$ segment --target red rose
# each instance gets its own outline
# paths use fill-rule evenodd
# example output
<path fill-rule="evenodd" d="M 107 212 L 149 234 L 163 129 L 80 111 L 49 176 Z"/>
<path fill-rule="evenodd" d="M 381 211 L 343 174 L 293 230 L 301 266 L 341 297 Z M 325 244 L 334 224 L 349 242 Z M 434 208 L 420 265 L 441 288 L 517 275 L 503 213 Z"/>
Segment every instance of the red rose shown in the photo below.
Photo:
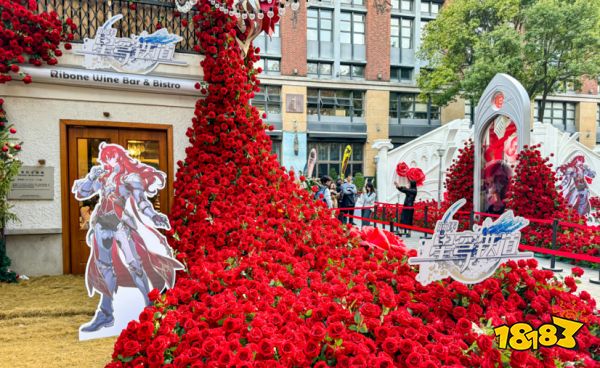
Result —
<path fill-rule="evenodd" d="M 407 173 L 407 175 L 406 175 L 409 180 L 417 182 L 417 186 L 421 186 L 424 183 L 425 179 L 425 175 L 421 169 L 419 168 L 410 168 Z"/>
<path fill-rule="evenodd" d="M 399 177 L 406 177 L 408 173 L 409 169 L 409 166 L 404 162 L 400 162 L 396 167 L 396 172 Z"/>
<path fill-rule="evenodd" d="M 133 340 L 129 340 L 125 343 L 123 351 L 123 356 L 128 357 L 134 356 L 134 355 L 138 353 L 141 347 L 141 346 L 137 341 Z"/>

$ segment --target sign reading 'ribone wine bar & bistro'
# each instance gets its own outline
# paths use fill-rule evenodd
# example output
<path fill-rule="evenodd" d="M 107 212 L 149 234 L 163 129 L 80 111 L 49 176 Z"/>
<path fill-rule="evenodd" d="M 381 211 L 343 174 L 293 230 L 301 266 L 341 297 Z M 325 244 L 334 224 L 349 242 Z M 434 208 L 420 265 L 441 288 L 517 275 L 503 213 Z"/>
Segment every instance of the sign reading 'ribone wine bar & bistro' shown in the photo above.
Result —
<path fill-rule="evenodd" d="M 198 81 L 189 79 L 173 78 L 154 76 L 129 74 L 100 71 L 92 71 L 83 69 L 67 68 L 21 67 L 22 71 L 32 76 L 37 82 L 56 83 L 60 84 L 77 85 L 88 87 L 92 86 L 101 88 L 120 89 L 137 90 L 147 92 L 177 92 L 178 94 L 201 95 L 201 91 L 195 87 Z"/>

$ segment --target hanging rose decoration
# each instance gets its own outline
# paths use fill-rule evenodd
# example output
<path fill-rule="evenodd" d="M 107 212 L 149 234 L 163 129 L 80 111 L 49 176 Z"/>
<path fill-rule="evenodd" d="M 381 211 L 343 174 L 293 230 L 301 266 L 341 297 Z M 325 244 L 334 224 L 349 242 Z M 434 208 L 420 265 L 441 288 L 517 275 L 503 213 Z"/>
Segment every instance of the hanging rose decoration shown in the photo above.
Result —
<path fill-rule="evenodd" d="M 425 180 L 425 175 L 423 171 L 419 168 L 410 168 L 407 174 L 407 178 L 411 181 L 415 181 L 417 184 L 417 186 L 422 186 Z"/>
<path fill-rule="evenodd" d="M 53 65 L 57 64 L 57 58 L 61 56 L 62 52 L 59 48 L 60 42 L 72 40 L 71 30 L 77 28 L 70 18 L 63 23 L 54 12 L 35 14 L 37 7 L 36 1 L 31 1 L 27 4 L 21 1 L 11 0 L 0 0 L 0 83 L 5 83 L 14 79 L 11 74 L 19 76 L 26 84 L 31 83 L 31 77 L 21 72 L 19 64 L 27 63 L 37 66 L 44 64 Z M 65 44 L 65 48 L 69 49 L 71 45 Z"/>
<path fill-rule="evenodd" d="M 396 172 L 399 177 L 406 177 L 409 169 L 409 166 L 404 162 L 400 162 L 396 167 Z"/>

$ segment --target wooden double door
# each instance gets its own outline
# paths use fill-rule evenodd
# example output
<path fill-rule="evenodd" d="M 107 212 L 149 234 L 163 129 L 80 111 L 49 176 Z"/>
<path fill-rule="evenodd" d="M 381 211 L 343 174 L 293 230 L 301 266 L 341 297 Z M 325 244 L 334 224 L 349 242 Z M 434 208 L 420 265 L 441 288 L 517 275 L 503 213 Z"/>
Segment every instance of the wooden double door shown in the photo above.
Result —
<path fill-rule="evenodd" d="M 86 242 L 86 236 L 89 229 L 90 216 L 99 199 L 98 195 L 86 201 L 78 201 L 71 192 L 71 188 L 75 180 L 85 177 L 88 173 L 91 167 L 98 164 L 99 146 L 101 142 L 116 143 L 127 149 L 131 157 L 162 171 L 167 173 L 168 185 L 151 199 L 156 210 L 168 215 L 172 190 L 172 177 L 170 129 L 163 130 L 157 129 L 140 129 L 124 127 L 115 127 L 111 128 L 91 126 L 66 125 L 66 146 L 67 150 L 65 167 L 68 179 L 63 188 L 63 197 L 67 194 L 68 200 L 63 199 L 63 211 L 68 211 L 63 216 L 63 252 L 68 253 L 63 255 L 64 269 L 65 273 L 84 274 L 90 250 Z"/>

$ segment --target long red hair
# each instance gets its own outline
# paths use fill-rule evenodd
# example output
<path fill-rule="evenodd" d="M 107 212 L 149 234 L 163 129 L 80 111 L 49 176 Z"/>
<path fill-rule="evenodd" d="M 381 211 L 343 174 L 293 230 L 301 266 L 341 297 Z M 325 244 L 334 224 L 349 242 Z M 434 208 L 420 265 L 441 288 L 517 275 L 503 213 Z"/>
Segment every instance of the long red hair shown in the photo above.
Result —
<path fill-rule="evenodd" d="M 116 182 L 119 182 L 121 177 L 134 173 L 140 176 L 145 191 L 153 195 L 157 192 L 158 188 L 164 187 L 165 183 L 165 174 L 148 165 L 144 164 L 129 156 L 128 152 L 122 147 L 118 145 L 105 143 L 103 142 L 100 146 L 99 160 L 104 164 L 104 169 L 111 173 L 114 168 L 107 164 L 109 159 L 116 158 L 119 166 L 121 170 L 115 178 Z"/>

